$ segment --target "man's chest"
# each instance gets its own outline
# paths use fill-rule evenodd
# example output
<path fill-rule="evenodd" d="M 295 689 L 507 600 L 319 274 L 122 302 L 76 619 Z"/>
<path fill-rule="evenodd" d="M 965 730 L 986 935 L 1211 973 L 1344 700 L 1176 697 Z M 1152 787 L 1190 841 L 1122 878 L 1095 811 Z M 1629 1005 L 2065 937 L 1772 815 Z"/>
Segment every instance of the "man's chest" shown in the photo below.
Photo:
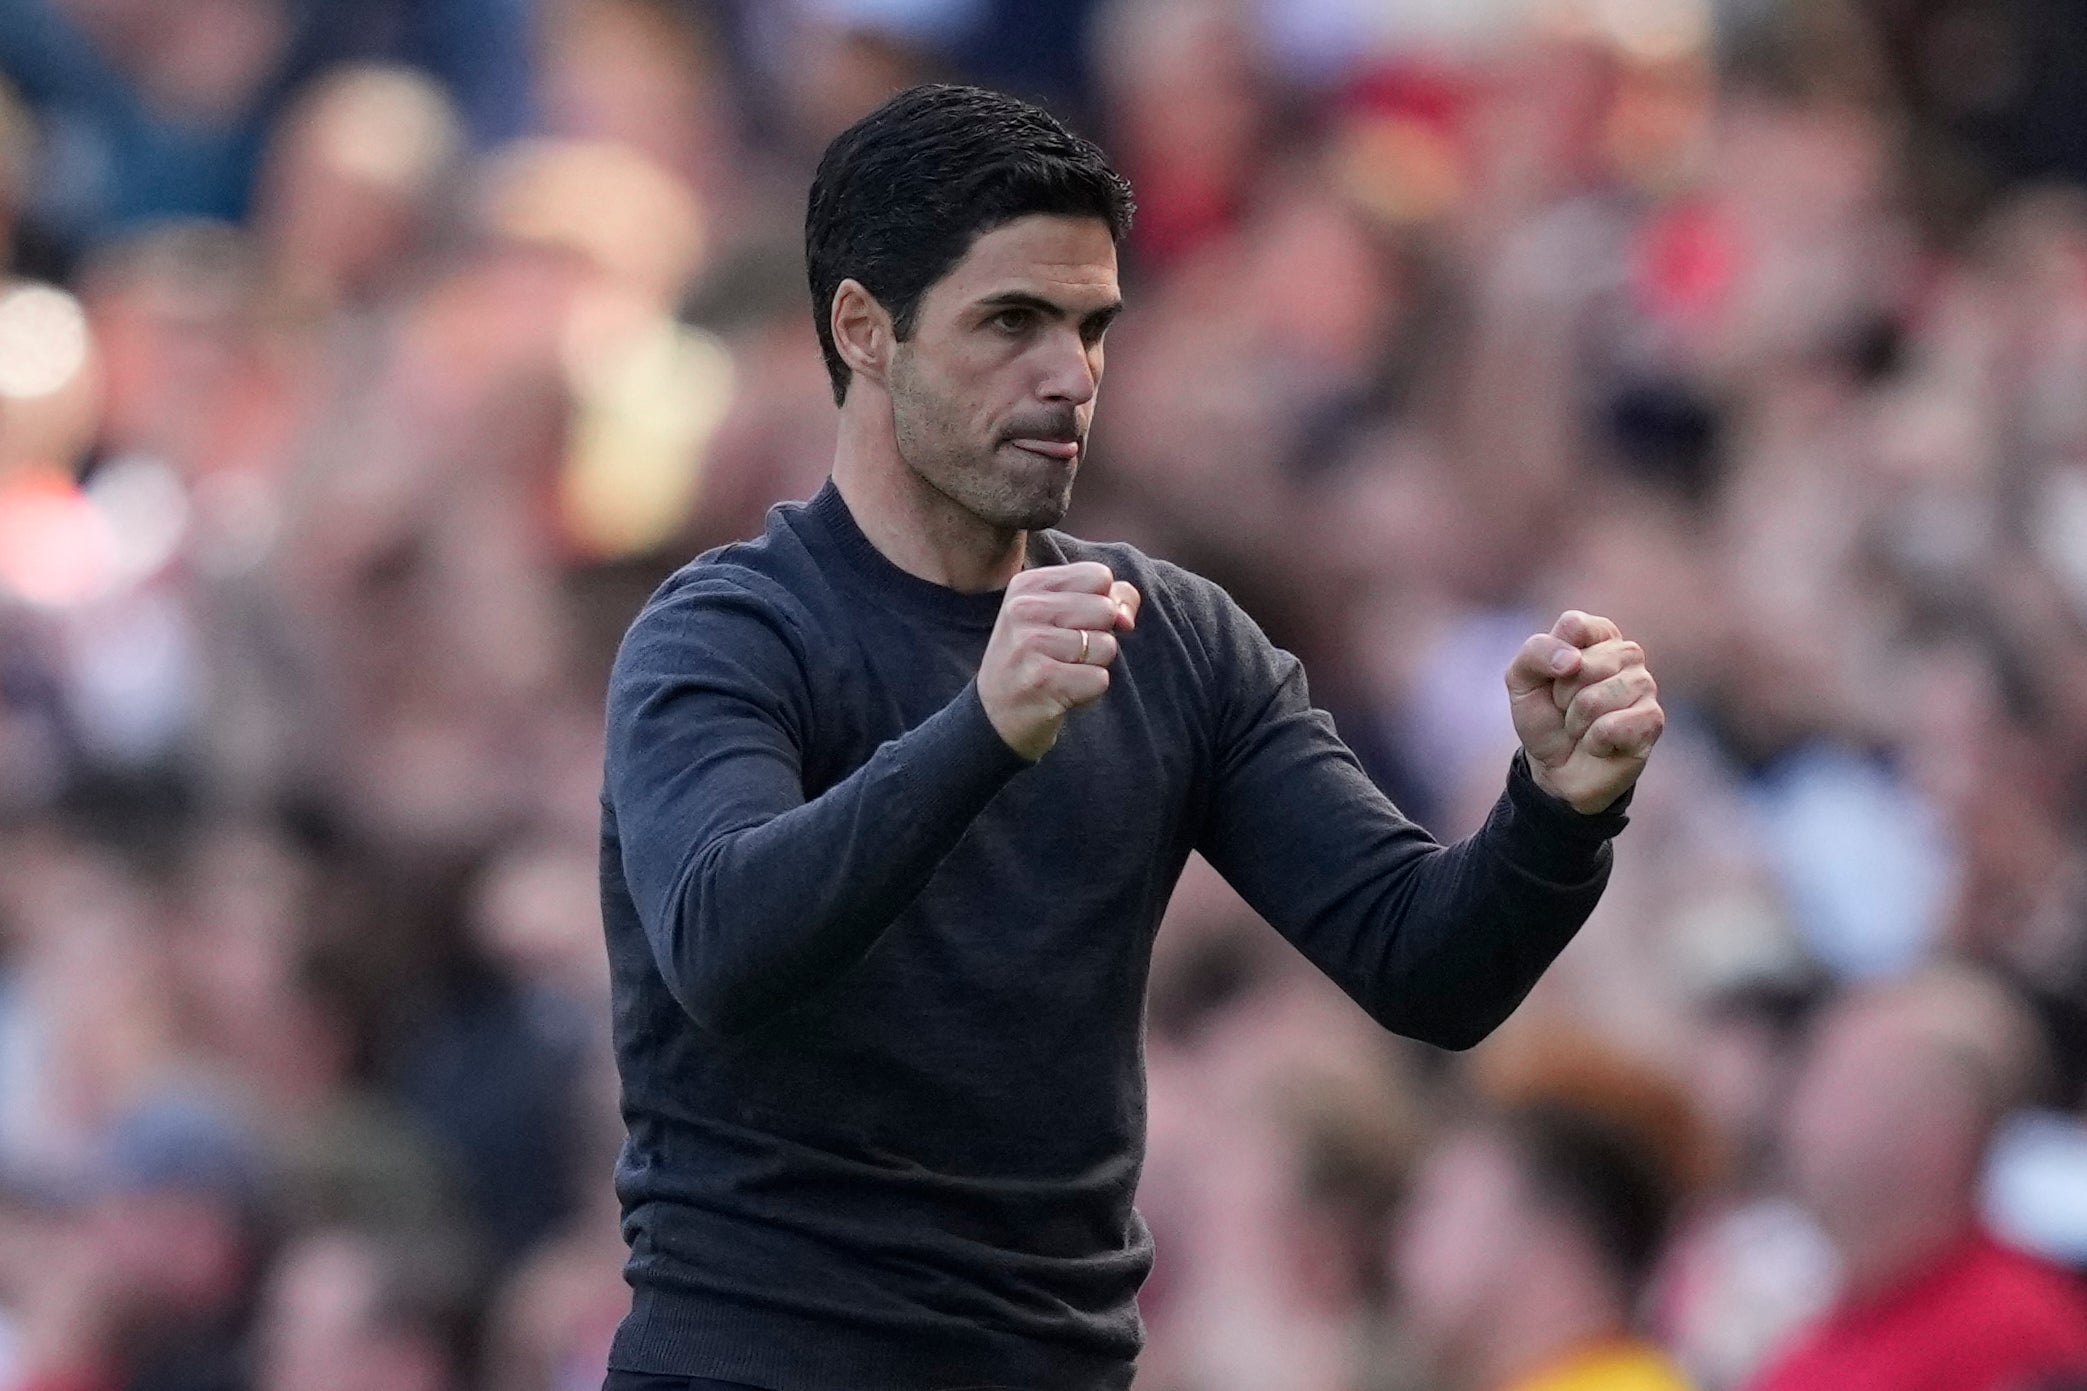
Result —
<path fill-rule="evenodd" d="M 1126 636 L 1107 692 L 1094 704 L 1070 712 L 1052 749 L 1009 782 L 980 817 L 967 841 L 979 849 L 1009 838 L 1017 845 L 1078 858 L 1129 845 L 1166 846 L 1189 832 L 1205 779 L 1207 739 L 1194 688 L 1175 648 Z M 859 625 L 831 645 L 812 681 L 812 720 L 803 761 L 806 798 L 815 797 L 868 761 L 880 746 L 905 734 L 961 696 L 975 677 L 990 634 L 919 632 L 900 625 Z"/>

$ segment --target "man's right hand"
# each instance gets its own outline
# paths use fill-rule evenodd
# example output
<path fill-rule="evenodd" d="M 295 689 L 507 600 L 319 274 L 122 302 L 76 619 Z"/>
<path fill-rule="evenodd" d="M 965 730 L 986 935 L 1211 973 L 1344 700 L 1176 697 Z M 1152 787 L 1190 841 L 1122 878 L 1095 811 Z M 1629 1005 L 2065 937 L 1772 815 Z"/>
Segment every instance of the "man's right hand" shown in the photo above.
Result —
<path fill-rule="evenodd" d="M 1025 759 L 1038 759 L 1053 745 L 1069 710 L 1100 698 L 1110 685 L 1108 668 L 1119 652 L 1116 632 L 1132 630 L 1142 597 L 1132 584 L 1115 580 L 1110 569 L 1096 561 L 1023 570 L 1009 584 L 977 678 L 980 697 L 990 721 L 1005 742 Z"/>

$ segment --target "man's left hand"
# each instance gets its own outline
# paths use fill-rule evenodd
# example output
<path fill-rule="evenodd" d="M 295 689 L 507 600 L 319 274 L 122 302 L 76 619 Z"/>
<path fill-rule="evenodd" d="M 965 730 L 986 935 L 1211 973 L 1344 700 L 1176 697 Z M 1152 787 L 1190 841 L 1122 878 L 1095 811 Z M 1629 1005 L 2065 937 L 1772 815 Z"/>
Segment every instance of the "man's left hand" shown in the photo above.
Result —
<path fill-rule="evenodd" d="M 1523 645 L 1506 673 L 1514 725 L 1537 786 L 1587 815 L 1606 810 L 1635 783 L 1664 727 L 1664 715 L 1640 645 L 1624 637 L 1609 619 L 1568 610 L 1547 634 L 1532 635 Z"/>

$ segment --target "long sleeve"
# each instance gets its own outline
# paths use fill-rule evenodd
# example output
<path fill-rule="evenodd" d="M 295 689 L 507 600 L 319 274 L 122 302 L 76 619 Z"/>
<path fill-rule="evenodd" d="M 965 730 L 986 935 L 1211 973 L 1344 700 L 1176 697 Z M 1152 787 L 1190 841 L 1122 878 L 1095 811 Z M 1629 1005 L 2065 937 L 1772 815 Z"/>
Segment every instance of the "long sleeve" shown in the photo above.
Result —
<path fill-rule="evenodd" d="M 1481 830 L 1459 844 L 1443 847 L 1396 809 L 1370 781 L 1337 736 L 1327 715 L 1310 707 L 1302 667 L 1227 603 L 1211 670 L 1222 694 L 1216 717 L 1210 802 L 1198 848 L 1249 903 L 1386 1028 L 1443 1047 L 1469 1048 L 1505 1020 L 1583 923 L 1605 886 L 1611 861 L 1608 841 L 1625 823 L 1621 808 L 1585 817 L 1538 789 L 1517 753 L 1504 793 Z"/>
<path fill-rule="evenodd" d="M 625 879 L 661 973 L 678 1002 L 696 1022 L 723 1033 L 743 1032 L 803 1000 L 853 966 L 928 882 L 935 869 L 1007 780 L 1028 765 L 999 739 L 972 685 L 916 728 L 881 745 L 865 764 L 807 801 L 803 755 L 813 714 L 806 640 L 779 605 L 724 577 L 693 583 L 640 618 L 620 653 L 610 690 L 606 770 Z"/>

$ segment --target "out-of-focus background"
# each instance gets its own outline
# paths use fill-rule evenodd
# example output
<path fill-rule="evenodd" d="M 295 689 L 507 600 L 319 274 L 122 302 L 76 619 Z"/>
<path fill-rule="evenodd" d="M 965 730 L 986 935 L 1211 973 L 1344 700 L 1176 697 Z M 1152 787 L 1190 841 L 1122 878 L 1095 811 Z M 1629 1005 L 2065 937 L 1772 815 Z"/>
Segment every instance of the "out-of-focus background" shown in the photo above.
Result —
<path fill-rule="evenodd" d="M 2061 0 L 0 0 L 0 1386 L 50 1391 L 573 1391 L 596 1386 L 625 1295 L 609 1170 L 619 1135 L 594 884 L 601 692 L 619 633 L 661 577 L 822 482 L 834 428 L 802 279 L 801 200 L 824 140 L 901 84 L 954 75 L 1036 97 L 1108 146 L 1142 204 L 1076 531 L 1132 541 L 1219 579 L 1309 668 L 1316 696 L 1398 804 L 1445 838 L 1468 832 L 1499 790 L 1512 743 L 1500 675 L 1517 642 L 1568 605 L 1608 613 L 1647 645 L 1670 716 L 1601 909 L 1513 1023 L 1469 1055 L 1387 1039 L 1197 866 L 1158 942 L 1150 1016 L 1151 1154 L 1140 1202 L 1159 1240 L 1141 1391 L 1390 1391 L 1601 1386 L 1627 1327 L 1701 1389 L 1855 1387 L 2030 1391 L 2087 1369 L 2087 1022 L 2087 9 Z"/>

